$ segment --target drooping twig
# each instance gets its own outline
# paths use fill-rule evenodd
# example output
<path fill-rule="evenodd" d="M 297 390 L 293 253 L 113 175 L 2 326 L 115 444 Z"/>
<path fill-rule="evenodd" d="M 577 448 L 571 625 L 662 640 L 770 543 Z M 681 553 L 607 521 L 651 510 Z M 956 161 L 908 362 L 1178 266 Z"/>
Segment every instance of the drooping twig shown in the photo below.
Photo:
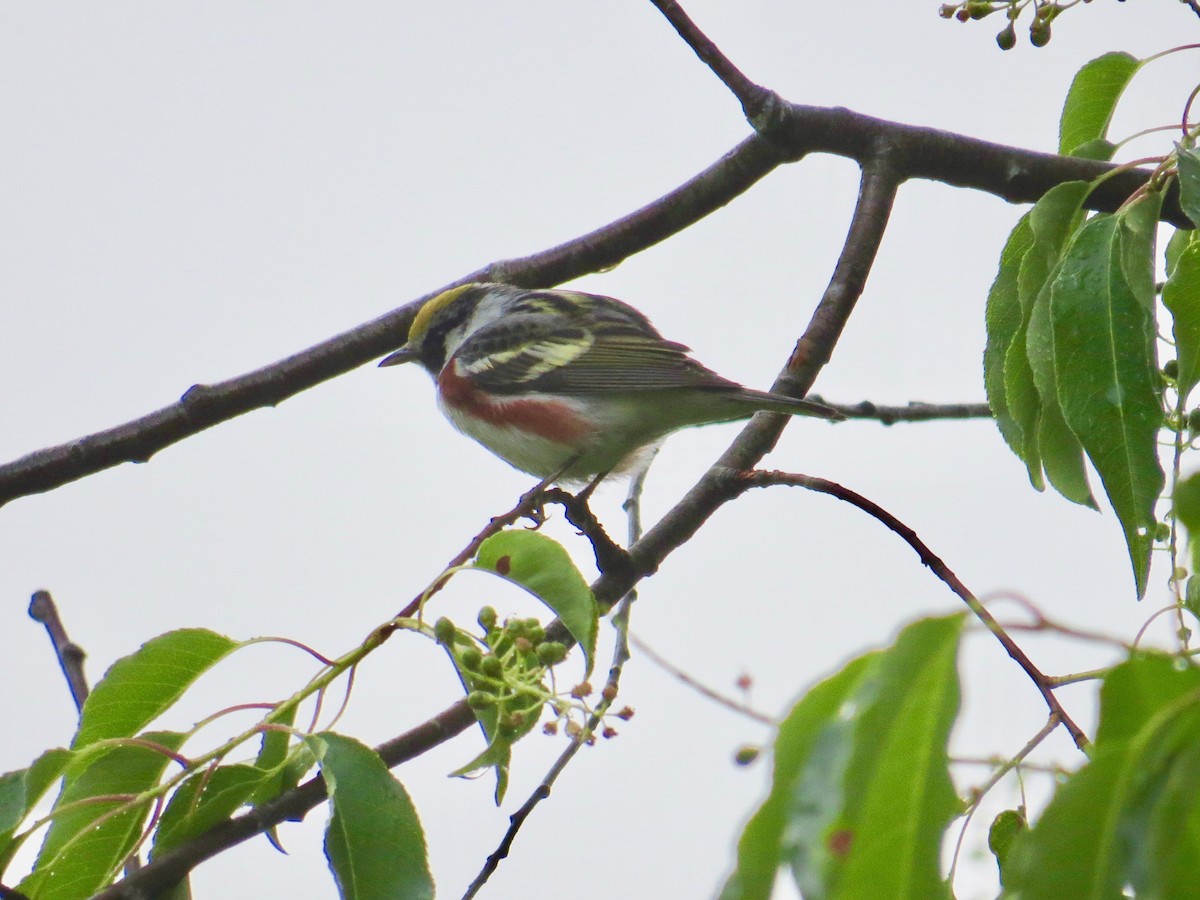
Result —
<path fill-rule="evenodd" d="M 90 690 L 82 667 L 86 656 L 84 649 L 69 639 L 51 595 L 46 590 L 38 590 L 32 595 L 29 611 L 31 618 L 43 624 L 51 641 L 77 710 L 81 711 Z"/>
<path fill-rule="evenodd" d="M 853 505 L 875 518 L 903 539 L 918 555 L 923 563 L 958 596 L 997 639 L 1033 682 L 1050 710 L 1068 731 L 1079 750 L 1085 751 L 1089 743 L 1087 737 L 1068 715 L 1054 694 L 1052 679 L 1042 673 L 993 616 L 966 587 L 955 574 L 920 538 L 913 529 L 872 501 L 841 485 L 826 479 L 797 474 L 758 470 L 728 472 L 726 478 L 732 491 L 740 493 L 747 489 L 777 485 L 795 486 L 830 495 Z"/>

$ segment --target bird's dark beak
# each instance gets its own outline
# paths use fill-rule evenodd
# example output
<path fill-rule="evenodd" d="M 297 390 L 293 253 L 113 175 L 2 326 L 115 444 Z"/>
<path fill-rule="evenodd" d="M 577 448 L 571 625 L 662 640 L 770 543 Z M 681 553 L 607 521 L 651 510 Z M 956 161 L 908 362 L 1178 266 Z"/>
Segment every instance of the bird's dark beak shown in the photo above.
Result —
<path fill-rule="evenodd" d="M 406 345 L 383 359 L 378 365 L 380 367 L 387 367 L 399 365 L 414 361 L 418 358 L 417 352 L 412 348 Z"/>

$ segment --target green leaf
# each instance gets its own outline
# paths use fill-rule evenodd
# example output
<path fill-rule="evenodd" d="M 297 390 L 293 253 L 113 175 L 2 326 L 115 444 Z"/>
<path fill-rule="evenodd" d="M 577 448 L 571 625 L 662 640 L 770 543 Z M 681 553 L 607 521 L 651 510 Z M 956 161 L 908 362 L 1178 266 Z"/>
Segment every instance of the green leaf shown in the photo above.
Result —
<path fill-rule="evenodd" d="M 960 804 L 949 775 L 948 739 L 959 709 L 960 695 L 957 668 L 957 650 L 965 616 L 958 614 L 944 618 L 923 620 L 906 627 L 881 661 L 877 694 L 872 703 L 863 710 L 855 737 L 855 753 L 845 775 L 846 805 L 837 831 L 849 842 L 839 877 L 835 877 L 838 897 L 949 898 L 949 889 L 941 875 L 940 852 L 944 829 L 959 812 Z"/>
<path fill-rule="evenodd" d="M 774 772 L 769 796 L 747 824 L 738 843 L 736 869 L 726 882 L 719 900 L 766 900 L 770 897 L 778 869 L 784 861 L 784 834 L 789 825 L 789 811 L 798 781 L 812 754 L 814 746 L 824 730 L 834 726 L 839 711 L 850 696 L 859 690 L 864 677 L 877 662 L 879 653 L 871 653 L 849 662 L 841 671 L 816 685 L 796 704 L 780 726 L 774 744 Z M 815 809 L 813 819 L 831 821 L 840 805 L 840 790 L 837 785 L 832 785 L 813 801 L 818 804 L 822 797 L 831 801 L 831 813 L 824 817 Z M 847 751 L 843 756 L 843 767 L 850 757 Z"/>
<path fill-rule="evenodd" d="M 537 532 L 522 529 L 503 531 L 485 540 L 478 552 L 475 563 L 478 568 L 493 572 L 523 587 L 553 610 L 584 651 L 586 664 L 585 679 L 592 671 L 598 628 L 598 608 L 591 590 L 563 547 L 553 540 Z"/>
<path fill-rule="evenodd" d="M 404 787 L 394 778 L 376 752 L 352 738 L 326 732 L 309 739 L 328 788 L 332 811 L 326 833 L 325 852 L 343 900 L 433 900 L 434 887 L 428 866 L 425 839 L 416 811 Z"/>
<path fill-rule="evenodd" d="M 113 880 L 141 835 L 151 804 L 148 800 L 117 815 L 113 812 L 127 803 L 121 799 L 87 801 L 91 798 L 133 796 L 157 786 L 172 757 L 165 751 L 140 744 L 116 743 L 74 760 L 55 806 L 55 813 L 38 856 L 34 871 L 17 889 L 38 900 L 72 900 L 90 896 Z M 167 732 L 149 732 L 138 738 L 174 752 L 181 745 L 183 735 Z"/>
<path fill-rule="evenodd" d="M 59 778 L 74 755 L 71 751 L 55 748 L 44 752 L 26 769 L 0 775 L 0 877 L 24 840 L 13 840 L 15 830 L 25 819 L 55 781 Z"/>
<path fill-rule="evenodd" d="M 1050 306 L 1051 286 L 1067 241 L 1083 221 L 1082 204 L 1092 187 L 1089 183 L 1076 181 L 1057 185 L 1044 195 L 1030 212 L 1030 224 L 1035 240 L 1020 265 L 1019 289 L 1023 309 L 1028 309 L 1025 348 L 1040 402 L 1041 414 L 1037 422 L 1037 436 L 1042 464 L 1049 482 L 1069 501 L 1096 508 L 1087 477 L 1081 445 L 1064 420 L 1058 396 Z"/>
<path fill-rule="evenodd" d="M 1066 898 L 1088 898 L 1092 900 L 1120 900 L 1124 881 L 1123 867 L 1115 846 L 1117 842 L 1116 824 L 1124 797 L 1116 788 L 1129 770 L 1124 752 L 1097 754 L 1090 763 L 1073 775 L 1056 793 L 1053 800 L 1030 831 L 1018 839 L 1011 854 L 1005 882 L 1005 897 L 1018 897 L 1022 900 L 1062 900 Z"/>
<path fill-rule="evenodd" d="M 299 780 L 315 763 L 303 742 L 290 746 L 291 734 L 288 730 L 294 723 L 298 707 L 295 702 L 277 708 L 269 717 L 269 723 L 285 726 L 281 729 L 265 729 L 262 734 L 262 743 L 254 765 L 268 777 L 261 779 L 250 800 L 253 805 L 259 805 L 277 797 L 284 791 L 295 787 Z"/>
<path fill-rule="evenodd" d="M 1009 350 L 1022 328 L 1023 319 L 1018 288 L 1018 278 L 1021 261 L 1034 241 L 1028 213 L 1019 220 L 1008 238 L 1002 254 L 997 274 L 988 294 L 986 309 L 987 340 L 984 355 L 984 377 L 987 399 L 1004 440 L 1019 458 L 1026 461 L 1026 440 L 1023 428 L 1011 409 L 1006 385 L 1005 364 Z M 1031 482 L 1038 488 L 1042 487 L 1040 466 L 1029 466 Z"/>
<path fill-rule="evenodd" d="M 1118 148 L 1112 142 L 1102 138 L 1098 138 L 1084 143 L 1076 147 L 1070 155 L 1075 157 L 1098 161 L 1110 161 Z"/>
<path fill-rule="evenodd" d="M 1181 664 L 1178 659 L 1161 653 L 1139 652 L 1110 671 L 1105 677 L 1100 694 L 1102 715 L 1096 736 L 1096 747 L 1103 747 L 1131 740 L 1144 728 L 1162 707 L 1191 692 L 1200 690 L 1200 671 L 1193 666 Z"/>
<path fill-rule="evenodd" d="M 1157 435 L 1163 420 L 1153 318 L 1139 294 L 1145 280 L 1133 268 L 1133 248 L 1140 248 L 1146 268 L 1152 264 L 1152 249 L 1139 229 L 1123 227 L 1123 217 L 1099 215 L 1087 222 L 1071 244 L 1052 285 L 1051 311 L 1058 390 L 1065 420 L 1077 436 L 1099 474 L 1125 534 L 1139 598 L 1145 593 L 1155 524 L 1154 507 L 1165 482 L 1157 454 Z"/>
<path fill-rule="evenodd" d="M 998 814 L 989 828 L 988 845 L 997 862 L 1001 885 L 1005 883 L 1005 874 L 1012 845 L 1020 835 L 1028 831 L 1028 824 L 1022 810 L 1005 810 Z"/>
<path fill-rule="evenodd" d="M 957 615 L 942 619 L 926 619 L 905 628 L 889 650 L 859 658 L 813 690 L 794 708 L 777 736 L 775 774 L 769 798 L 750 821 L 739 843 L 738 866 L 722 890 L 721 900 L 745 900 L 768 897 L 779 864 L 788 865 L 803 896 L 815 900 L 828 897 L 949 897 L 938 863 L 943 831 L 960 807 L 949 778 L 946 744 L 958 708 L 957 645 L 964 617 Z"/>
<path fill-rule="evenodd" d="M 1177 159 L 1180 190 L 1180 205 L 1184 211 L 1194 224 L 1200 227 L 1200 151 L 1193 147 L 1179 149 Z"/>
<path fill-rule="evenodd" d="M 1039 491 L 1044 489 L 1039 439 L 1039 431 L 1042 408 L 1029 359 L 1026 328 L 1028 311 L 1026 309 L 1021 326 L 1009 347 L 1004 364 L 1004 381 L 1009 413 L 1017 424 L 1022 436 L 1022 445 L 1017 454 L 1025 461 L 1031 483 Z"/>
<path fill-rule="evenodd" d="M 1174 737 L 1167 736 L 1161 747 L 1151 749 L 1146 765 L 1151 774 L 1141 785 L 1133 807 L 1126 817 L 1126 827 L 1131 834 L 1131 882 L 1140 896 L 1159 898 L 1163 900 L 1189 900 L 1196 896 L 1196 862 L 1200 857 L 1200 806 L 1196 799 L 1200 793 L 1200 722 L 1194 712 L 1191 716 L 1173 724 Z"/>
<path fill-rule="evenodd" d="M 1173 516 L 1187 530 L 1193 572 L 1200 572 L 1200 472 L 1196 472 L 1176 482 L 1173 493 Z"/>
<path fill-rule="evenodd" d="M 1101 696 L 1101 724 L 1091 760 L 1062 785 L 1033 829 L 1014 843 L 1005 894 L 1027 900 L 1056 900 L 1060 898 L 1123 898 L 1126 884 L 1132 886 L 1137 897 L 1180 898 L 1195 896 L 1195 861 L 1200 850 L 1200 830 L 1196 800 L 1200 777 L 1200 693 L 1194 668 L 1159 654 L 1138 654 L 1106 676 Z"/>
<path fill-rule="evenodd" d="M 1129 54 L 1120 52 L 1110 52 L 1088 62 L 1077 73 L 1068 92 L 1060 121 L 1059 153 L 1065 155 L 1073 154 L 1080 146 L 1105 136 L 1117 103 L 1129 82 L 1140 66 L 1140 62 Z"/>
<path fill-rule="evenodd" d="M 138 651 L 115 662 L 88 696 L 81 714 L 80 724 L 72 745 L 75 750 L 104 739 L 132 736 L 172 705 L 197 678 L 239 645 L 230 639 L 205 629 L 184 629 L 161 635 L 144 644 Z"/>
<path fill-rule="evenodd" d="M 264 771 L 254 766 L 240 765 L 220 766 L 213 770 L 204 770 L 193 775 L 177 788 L 162 815 L 154 839 L 152 856 L 156 857 L 227 819 L 251 799 L 256 789 L 268 776 Z"/>
<path fill-rule="evenodd" d="M 1190 392 L 1200 380 L 1200 242 L 1188 241 L 1177 254 L 1170 269 L 1170 274 L 1163 287 L 1162 298 L 1173 319 L 1173 336 L 1175 341 L 1178 367 L 1177 383 L 1182 405 Z"/>

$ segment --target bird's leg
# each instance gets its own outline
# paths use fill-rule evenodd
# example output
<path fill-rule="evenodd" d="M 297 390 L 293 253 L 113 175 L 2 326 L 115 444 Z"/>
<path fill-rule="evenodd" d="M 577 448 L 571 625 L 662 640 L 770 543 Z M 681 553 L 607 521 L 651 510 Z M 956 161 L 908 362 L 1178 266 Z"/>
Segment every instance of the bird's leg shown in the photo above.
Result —
<path fill-rule="evenodd" d="M 576 494 L 576 501 L 581 504 L 586 505 L 592 494 L 604 478 L 611 474 L 612 468 L 599 474 L 582 490 Z"/>

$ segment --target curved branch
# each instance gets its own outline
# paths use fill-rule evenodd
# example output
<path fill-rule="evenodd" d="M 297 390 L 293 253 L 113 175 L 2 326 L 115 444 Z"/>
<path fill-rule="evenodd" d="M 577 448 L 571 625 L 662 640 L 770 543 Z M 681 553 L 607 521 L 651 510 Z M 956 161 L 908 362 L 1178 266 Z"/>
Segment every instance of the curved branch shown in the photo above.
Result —
<path fill-rule="evenodd" d="M 1067 729 L 1078 748 L 1085 752 L 1089 742 L 1083 731 L 1067 714 L 1053 693 L 1054 679 L 1042 673 L 1001 625 L 946 564 L 920 538 L 913 529 L 872 501 L 841 485 L 823 478 L 772 471 L 726 471 L 726 478 L 737 496 L 750 488 L 780 485 L 795 486 L 830 495 L 851 504 L 872 516 L 904 540 L 918 555 L 923 563 L 959 597 L 994 636 L 1034 683 L 1049 708 L 1052 718 L 1056 717 Z"/>

